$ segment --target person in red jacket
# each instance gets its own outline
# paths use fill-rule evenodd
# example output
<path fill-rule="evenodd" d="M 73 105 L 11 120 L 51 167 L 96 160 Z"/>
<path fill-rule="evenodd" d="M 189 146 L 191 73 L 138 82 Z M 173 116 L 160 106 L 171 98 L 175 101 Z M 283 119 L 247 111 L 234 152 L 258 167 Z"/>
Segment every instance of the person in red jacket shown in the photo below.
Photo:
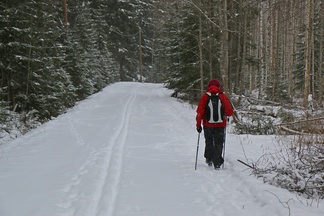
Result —
<path fill-rule="evenodd" d="M 210 166 L 214 165 L 215 169 L 220 167 L 224 162 L 222 155 L 224 139 L 225 139 L 225 131 L 227 120 L 226 116 L 232 116 L 233 110 L 229 100 L 225 93 L 221 89 L 221 84 L 217 79 L 213 79 L 209 81 L 207 91 L 202 96 L 200 100 L 197 108 L 196 121 L 196 128 L 199 134 L 202 130 L 201 123 L 203 126 L 205 141 L 205 149 L 204 156 L 206 159 L 206 163 Z M 219 123 L 211 123 L 206 119 L 205 112 L 207 104 L 208 98 L 209 98 L 208 94 L 218 94 L 220 100 L 222 104 L 224 113 L 223 121 Z"/>

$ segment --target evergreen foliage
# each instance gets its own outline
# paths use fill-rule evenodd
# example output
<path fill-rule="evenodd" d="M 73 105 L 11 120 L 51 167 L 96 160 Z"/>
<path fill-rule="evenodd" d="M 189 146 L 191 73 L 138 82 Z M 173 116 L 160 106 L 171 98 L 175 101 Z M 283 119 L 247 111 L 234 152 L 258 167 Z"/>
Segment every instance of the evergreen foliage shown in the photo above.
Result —
<path fill-rule="evenodd" d="M 27 124 L 27 118 L 42 122 L 60 114 L 79 101 L 100 90 L 108 84 L 121 80 L 137 80 L 139 53 L 139 40 L 138 35 L 140 27 L 145 36 L 142 42 L 143 52 L 143 63 L 148 71 L 151 57 L 150 39 L 146 37 L 152 33 L 150 20 L 152 1 L 109 1 L 103 0 L 81 1 L 68 1 L 68 23 L 64 23 L 63 5 L 61 1 L 46 2 L 40 1 L 17 1 L 13 0 L 0 3 L 1 10 L 0 15 L 0 73 L 0 108 L 3 125 L 1 131 L 10 123 L 10 116 L 18 115 L 18 119 L 28 127 L 34 127 Z"/>
<path fill-rule="evenodd" d="M 202 69 L 204 74 L 203 83 L 206 85 L 211 78 L 216 78 L 222 81 L 224 76 L 220 71 L 220 57 L 222 54 L 219 48 L 222 46 L 221 37 L 224 31 L 220 26 L 221 18 L 214 11 L 218 11 L 217 7 L 221 7 L 220 3 L 210 1 L 206 2 L 192 1 L 192 4 L 175 1 L 170 1 L 170 4 L 165 7 L 167 14 L 164 25 L 165 32 L 162 37 L 163 39 L 162 43 L 166 49 L 159 52 L 159 57 L 163 56 L 166 64 L 163 75 L 165 82 L 169 88 L 183 94 L 189 95 L 189 99 L 197 98 L 200 86 L 200 67 L 199 44 L 199 31 L 201 31 L 202 49 Z M 244 16 L 248 16 L 248 28 L 252 25 L 251 21 L 258 15 L 258 11 L 256 7 L 250 5 L 246 7 L 238 2 L 234 2 L 230 1 L 230 6 L 228 12 L 229 21 L 228 26 L 230 50 L 228 72 L 230 79 L 229 83 L 237 91 L 239 91 L 238 84 L 249 80 L 240 80 L 242 68 L 246 65 L 255 66 L 259 64 L 257 57 L 249 55 L 245 58 L 245 62 L 242 62 L 242 52 L 237 52 L 236 49 L 243 50 L 243 31 L 238 31 L 244 24 Z M 255 44 L 252 42 L 252 38 L 247 35 L 247 53 L 256 48 Z M 201 29 L 199 29 L 199 17 L 201 17 Z M 224 82 L 225 86 L 229 88 Z"/>
<path fill-rule="evenodd" d="M 183 10 L 177 10 L 175 16 L 170 17 L 170 23 L 166 25 L 167 29 L 166 31 L 168 35 L 168 40 L 164 41 L 166 49 L 165 51 L 167 58 L 166 78 L 165 81 L 168 87 L 172 89 L 177 89 L 182 91 L 180 92 L 186 92 L 186 90 L 190 89 L 195 85 L 195 80 L 199 80 L 199 60 L 198 39 L 198 19 L 197 15 L 193 12 L 191 8 L 186 8 Z M 178 23 L 171 20 L 182 20 Z"/>
<path fill-rule="evenodd" d="M 79 101 L 100 90 L 110 83 L 118 81 L 139 81 L 142 76 L 144 81 L 165 83 L 168 88 L 174 89 L 176 93 L 192 101 L 196 100 L 211 78 L 219 79 L 228 94 L 247 95 L 257 91 L 259 97 L 279 102 L 296 101 L 295 98 L 305 98 L 305 39 L 309 35 L 313 43 L 308 50 L 312 49 L 309 93 L 314 93 L 314 99 L 320 99 L 324 92 L 323 53 L 323 25 L 322 6 L 319 1 L 315 1 L 311 27 L 312 35 L 306 34 L 305 15 L 305 3 L 301 2 L 293 6 L 289 1 L 275 0 L 273 5 L 263 1 L 228 0 L 224 1 L 209 1 L 193 0 L 189 1 L 167 0 L 109 0 L 67 1 L 67 23 L 65 23 L 62 1 L 43 2 L 34 0 L 28 1 L 9 0 L 0 2 L 0 111 L 21 115 L 23 120 L 26 116 L 42 122 L 58 115 Z M 301 12 L 302 16 L 292 16 Z"/>

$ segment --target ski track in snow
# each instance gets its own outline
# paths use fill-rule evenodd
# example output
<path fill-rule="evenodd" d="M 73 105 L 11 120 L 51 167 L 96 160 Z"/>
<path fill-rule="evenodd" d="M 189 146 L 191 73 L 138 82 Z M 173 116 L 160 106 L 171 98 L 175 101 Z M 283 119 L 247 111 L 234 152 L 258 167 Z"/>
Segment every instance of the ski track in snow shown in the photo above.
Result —
<path fill-rule="evenodd" d="M 122 113 L 123 113 L 121 120 L 121 122 L 110 143 L 110 147 L 106 156 L 106 162 L 103 168 L 102 176 L 99 183 L 96 192 L 95 199 L 95 208 L 87 215 L 113 215 L 114 211 L 115 202 L 118 191 L 118 185 L 121 173 L 125 142 L 127 135 L 130 117 L 134 101 L 136 97 L 136 89 L 133 89 L 127 102 Z M 101 204 L 106 203 L 103 205 Z"/>
<path fill-rule="evenodd" d="M 116 198 L 118 191 L 118 185 L 121 173 L 125 142 L 127 135 L 129 121 L 134 101 L 136 97 L 136 89 L 132 89 L 131 94 L 125 94 L 127 101 L 122 108 L 122 115 L 118 126 L 115 130 L 108 143 L 108 147 L 103 152 L 93 149 L 87 161 L 80 168 L 78 174 L 74 176 L 71 183 L 62 190 L 67 194 L 62 202 L 64 204 L 58 204 L 60 207 L 69 210 L 64 215 L 68 216 L 93 215 L 113 215 Z M 76 186 L 81 184 L 84 174 L 87 174 L 92 167 L 97 163 L 100 158 L 105 158 L 100 168 L 100 175 L 96 183 L 96 186 L 91 203 L 83 203 L 87 206 L 87 209 L 76 209 L 78 205 L 73 208 L 73 203 L 78 204 L 80 196 L 82 196 L 79 192 L 80 188 Z M 84 141 L 81 134 L 77 131 L 72 119 L 68 117 L 71 132 L 73 133 L 77 141 L 80 145 L 84 145 Z M 104 129 L 108 131 L 108 128 Z M 91 149 L 90 144 L 89 147 Z"/>

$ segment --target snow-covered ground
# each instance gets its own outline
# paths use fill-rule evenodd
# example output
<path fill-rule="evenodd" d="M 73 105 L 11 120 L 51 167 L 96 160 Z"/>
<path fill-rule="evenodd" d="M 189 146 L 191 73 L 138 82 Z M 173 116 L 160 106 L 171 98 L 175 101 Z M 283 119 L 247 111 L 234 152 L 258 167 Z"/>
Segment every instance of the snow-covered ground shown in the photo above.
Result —
<path fill-rule="evenodd" d="M 265 148 L 271 148 L 274 141 L 273 136 L 239 136 L 228 132 L 226 140 L 226 156 L 225 169 L 216 171 L 205 165 L 203 156 L 204 146 L 203 134 L 201 134 L 197 171 L 194 167 L 198 135 L 195 129 L 195 108 L 169 97 L 170 92 L 159 84 L 117 83 L 107 87 L 101 92 L 80 103 L 68 112 L 21 137 L 0 146 L 0 216 L 179 216 L 305 216 L 324 216 L 324 201 L 312 202 L 287 191 L 265 184 L 250 174 L 250 170 L 236 160 L 256 159 L 262 155 Z"/>

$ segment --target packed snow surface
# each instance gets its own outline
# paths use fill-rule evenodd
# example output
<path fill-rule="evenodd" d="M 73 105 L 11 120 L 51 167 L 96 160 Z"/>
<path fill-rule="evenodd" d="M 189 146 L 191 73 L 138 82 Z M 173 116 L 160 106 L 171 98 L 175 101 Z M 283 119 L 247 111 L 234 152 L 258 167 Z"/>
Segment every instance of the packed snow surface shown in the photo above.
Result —
<path fill-rule="evenodd" d="M 263 153 L 265 148 L 271 148 L 275 139 L 271 136 L 241 136 L 231 133 L 231 124 L 227 128 L 225 164 L 224 169 L 216 170 L 206 165 L 203 157 L 204 147 L 203 132 L 200 137 L 198 163 L 197 171 L 194 168 L 198 137 L 195 127 L 195 108 L 170 97 L 170 92 L 160 84 L 124 83 L 120 82 L 109 86 L 102 91 L 81 102 L 66 113 L 21 137 L 0 146 L 0 216 L 211 216 L 324 216 L 324 205 L 323 201 L 305 199 L 284 189 L 271 186 L 252 176 L 248 167 L 236 160 L 257 160 Z"/>

